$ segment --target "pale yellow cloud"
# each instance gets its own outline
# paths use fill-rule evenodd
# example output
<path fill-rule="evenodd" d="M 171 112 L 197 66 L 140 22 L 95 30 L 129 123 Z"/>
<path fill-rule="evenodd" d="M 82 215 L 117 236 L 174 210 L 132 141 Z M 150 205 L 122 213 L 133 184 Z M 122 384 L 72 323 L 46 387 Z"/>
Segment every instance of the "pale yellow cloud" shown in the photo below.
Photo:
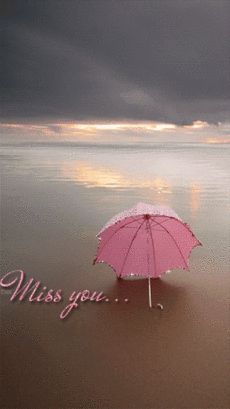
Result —
<path fill-rule="evenodd" d="M 192 129 L 190 130 L 201 129 L 208 128 L 210 126 L 207 122 L 198 120 L 196 122 L 195 120 L 192 124 L 188 125 L 186 125 L 182 126 L 186 129 Z"/>

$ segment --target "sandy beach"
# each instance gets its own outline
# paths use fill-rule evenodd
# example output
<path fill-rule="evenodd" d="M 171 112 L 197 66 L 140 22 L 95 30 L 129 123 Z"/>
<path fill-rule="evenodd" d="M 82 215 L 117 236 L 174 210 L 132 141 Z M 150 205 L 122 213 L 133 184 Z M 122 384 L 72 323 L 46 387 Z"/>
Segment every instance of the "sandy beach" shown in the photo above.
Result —
<path fill-rule="evenodd" d="M 123 145 L 119 146 L 6 146 L 1 148 L 2 177 L 1 200 L 2 252 L 1 273 L 18 269 L 33 277 L 49 288 L 62 288 L 65 296 L 74 290 L 86 289 L 104 292 L 110 298 L 110 303 L 83 303 L 63 322 L 58 317 L 64 304 L 48 305 L 9 301 L 9 292 L 1 290 L 1 335 L 2 409 L 55 409 L 59 408 L 90 409 L 156 409 L 160 408 L 191 409 L 227 409 L 229 405 L 229 369 L 226 358 L 229 354 L 229 232 L 228 228 L 229 214 L 228 146 L 184 145 L 172 145 L 165 148 L 158 143 L 149 147 Z M 97 246 L 96 234 L 110 217 L 140 201 L 169 205 L 189 224 L 203 245 L 193 250 L 190 260 L 190 271 L 175 270 L 152 283 L 153 304 L 162 303 L 164 310 L 148 309 L 147 280 L 117 280 L 113 271 L 106 264 L 92 265 Z"/>

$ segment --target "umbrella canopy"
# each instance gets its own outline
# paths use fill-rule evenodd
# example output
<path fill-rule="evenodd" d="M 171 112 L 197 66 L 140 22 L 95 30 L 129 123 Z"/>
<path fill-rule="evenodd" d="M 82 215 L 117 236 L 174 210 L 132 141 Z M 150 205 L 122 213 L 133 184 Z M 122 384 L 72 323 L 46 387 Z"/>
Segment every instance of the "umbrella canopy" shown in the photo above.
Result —
<path fill-rule="evenodd" d="M 182 221 L 179 217 L 171 208 L 164 206 L 156 206 L 143 203 L 139 203 L 135 206 L 122 212 L 110 219 L 97 235 L 99 242 L 96 256 L 92 264 L 105 262 L 114 270 L 119 278 L 132 275 L 150 278 L 158 278 L 169 269 L 178 268 L 189 270 L 188 260 L 192 249 L 198 245 L 202 245 L 193 233 L 188 225 Z"/>

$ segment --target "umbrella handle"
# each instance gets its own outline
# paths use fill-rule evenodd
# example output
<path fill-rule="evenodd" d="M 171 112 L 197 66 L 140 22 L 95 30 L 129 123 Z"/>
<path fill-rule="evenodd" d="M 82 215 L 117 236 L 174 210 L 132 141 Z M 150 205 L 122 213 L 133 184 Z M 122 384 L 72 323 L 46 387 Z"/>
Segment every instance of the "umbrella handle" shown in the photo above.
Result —
<path fill-rule="evenodd" d="M 152 308 L 152 301 L 151 286 L 151 279 L 152 278 L 148 277 L 148 286 L 149 300 L 149 308 Z"/>

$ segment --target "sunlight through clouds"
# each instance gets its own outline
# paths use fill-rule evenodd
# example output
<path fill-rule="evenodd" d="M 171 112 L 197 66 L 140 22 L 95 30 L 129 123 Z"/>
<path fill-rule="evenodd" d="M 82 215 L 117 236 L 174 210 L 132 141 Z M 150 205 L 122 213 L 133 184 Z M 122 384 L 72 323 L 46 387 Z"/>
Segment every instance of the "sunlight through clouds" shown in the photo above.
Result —
<path fill-rule="evenodd" d="M 205 144 L 225 144 L 230 143 L 230 138 L 228 138 L 230 127 L 227 123 L 220 123 L 216 125 L 201 121 L 196 121 L 189 125 L 178 125 L 171 123 L 153 122 L 155 121 L 137 122 L 133 121 L 127 122 L 74 122 L 62 122 L 25 123 L 1 123 L 0 126 L 2 141 L 10 143 L 24 141 L 37 142 L 35 141 L 56 142 L 69 141 L 84 142 L 115 143 L 128 143 L 167 142 L 197 142 Z"/>

